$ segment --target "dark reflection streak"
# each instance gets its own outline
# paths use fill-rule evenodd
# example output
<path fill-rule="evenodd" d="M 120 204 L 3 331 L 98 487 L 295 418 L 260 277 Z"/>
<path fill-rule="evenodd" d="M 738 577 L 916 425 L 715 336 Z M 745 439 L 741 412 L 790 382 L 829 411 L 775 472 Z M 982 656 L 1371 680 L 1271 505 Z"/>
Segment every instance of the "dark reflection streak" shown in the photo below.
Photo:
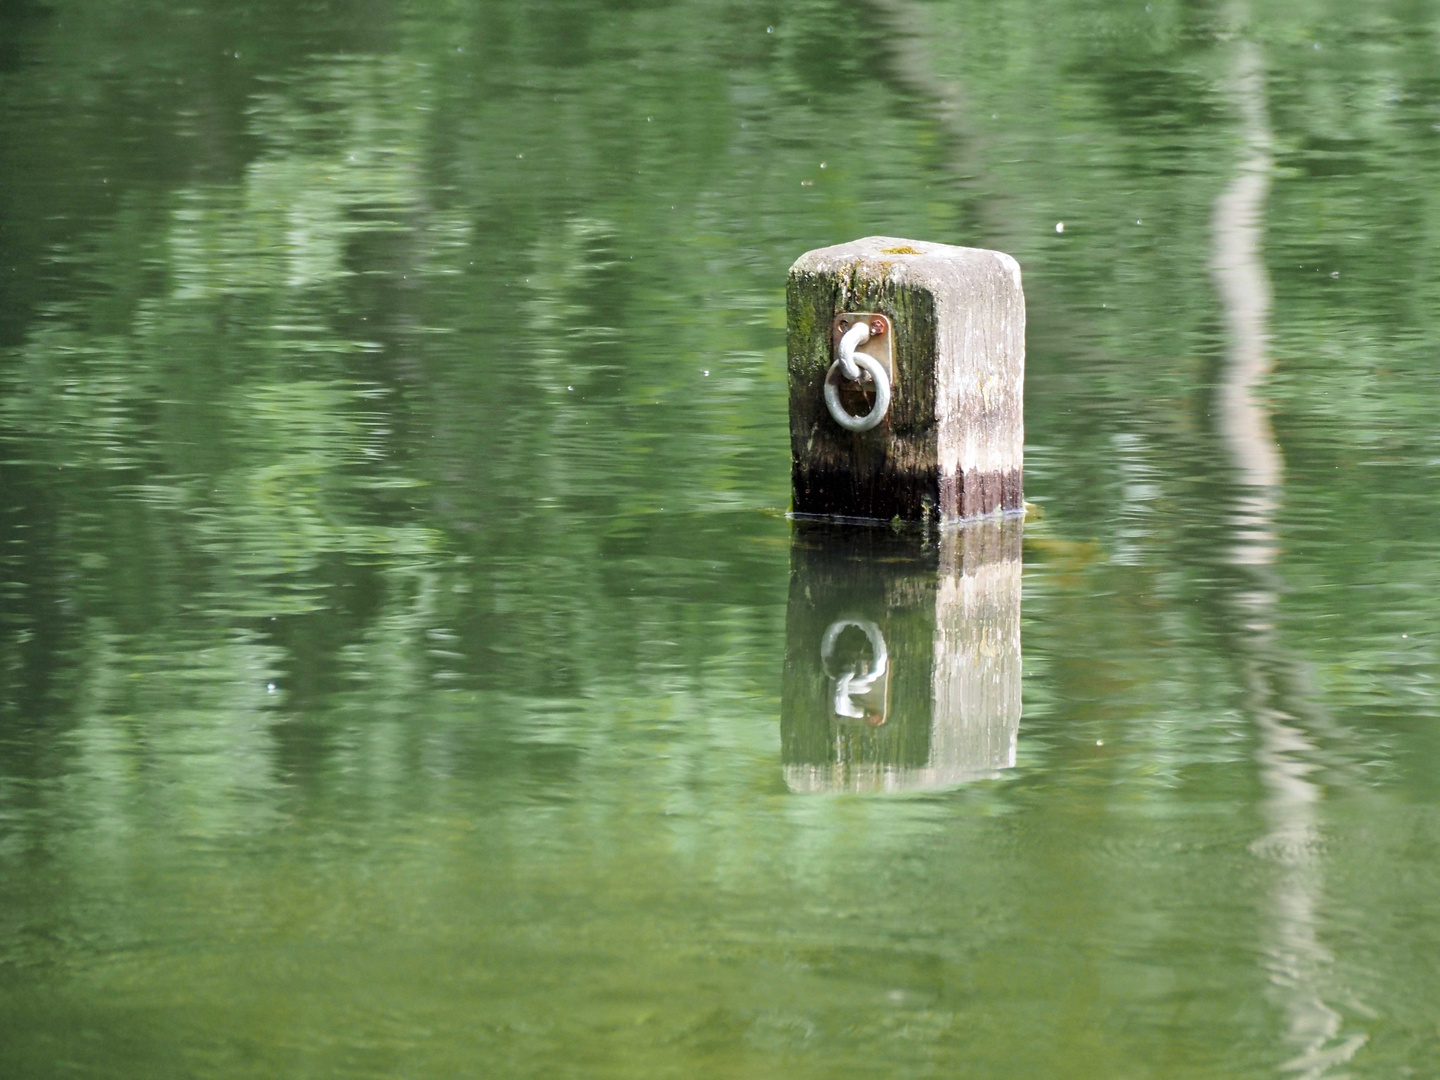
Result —
<path fill-rule="evenodd" d="M 1241 118 L 1246 157 L 1215 204 L 1212 272 L 1224 309 L 1230 345 L 1219 391 L 1217 426 L 1241 488 L 1236 497 L 1235 541 L 1228 558 L 1248 579 L 1232 598 L 1246 648 L 1245 684 L 1258 737 L 1257 760 L 1266 795 L 1262 808 L 1267 831 L 1253 849 L 1280 867 L 1271 898 L 1273 937 L 1267 948 L 1269 977 L 1286 1017 L 1286 1041 L 1292 1056 L 1280 1068 L 1302 1077 L 1320 1077 L 1351 1058 L 1368 1037 L 1358 1033 L 1335 1043 L 1343 1017 L 1321 997 L 1320 983 L 1334 959 L 1316 934 L 1317 908 L 1323 889 L 1317 806 L 1323 789 L 1308 776 L 1316 767 L 1317 745 L 1293 711 L 1285 708 L 1298 680 L 1286 677 L 1295 667 L 1276 636 L 1276 606 L 1282 581 L 1275 566 L 1278 550 L 1275 522 L 1283 484 L 1283 463 L 1266 406 L 1258 394 L 1272 367 L 1267 343 L 1271 292 L 1261 252 L 1264 207 L 1271 180 L 1273 139 L 1267 118 L 1262 50 L 1256 43 L 1238 39 L 1230 89 Z"/>
<path fill-rule="evenodd" d="M 969 119 L 975 113 L 965 87 L 957 80 L 941 76 L 930 44 L 934 34 L 929 8 L 900 0 L 870 0 L 870 5 L 891 32 L 883 36 L 887 76 L 894 85 L 928 103 L 928 115 L 950 147 L 950 178 L 972 190 L 982 237 L 973 236 L 955 242 L 974 244 L 984 241 L 1010 251 L 1019 245 L 1020 237 L 1016 229 L 1007 229 L 1005 223 L 1018 220 L 1020 215 L 1006 215 L 992 189 L 975 182 L 983 165 L 983 138 Z"/>
<path fill-rule="evenodd" d="M 931 7 L 902 0 L 868 0 L 887 32 L 882 39 L 886 78 L 901 94 L 918 98 L 937 131 L 942 146 L 948 148 L 947 179 L 958 186 L 964 198 L 961 208 L 974 218 L 961 220 L 958 234 L 948 241 L 963 245 L 991 246 L 1011 253 L 1033 247 L 1026 212 L 1004 184 L 995 183 L 985 174 L 987 154 L 994 140 L 986 134 L 986 127 L 972 122 L 979 112 L 966 85 L 957 78 L 941 74 L 948 65 L 935 54 L 936 31 Z M 1067 349 L 1076 363 L 1108 364 L 1113 358 L 1106 350 L 1098 348 L 1065 308 L 1058 306 L 1045 311 L 1043 317 L 1052 334 L 1065 340 Z"/>

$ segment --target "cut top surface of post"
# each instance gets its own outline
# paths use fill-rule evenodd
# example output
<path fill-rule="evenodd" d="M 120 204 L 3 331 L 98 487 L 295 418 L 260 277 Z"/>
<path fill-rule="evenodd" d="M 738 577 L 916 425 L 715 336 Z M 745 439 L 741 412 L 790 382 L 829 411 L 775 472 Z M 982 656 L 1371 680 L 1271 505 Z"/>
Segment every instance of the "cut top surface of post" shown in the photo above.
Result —
<path fill-rule="evenodd" d="M 1019 264 L 1003 252 L 879 236 L 807 252 L 791 266 L 787 287 L 787 312 L 794 513 L 835 517 L 952 521 L 1023 509 L 1023 387 L 1025 309 Z M 888 416 L 870 431 L 849 432 L 836 423 L 824 404 L 824 384 L 832 362 L 831 323 L 840 311 L 871 311 L 888 316 L 894 327 L 895 382 Z"/>
<path fill-rule="evenodd" d="M 998 251 L 880 236 L 873 236 L 842 244 L 812 250 L 801 256 L 791 267 L 791 273 L 836 274 L 857 271 L 867 277 L 886 277 L 898 284 L 926 287 L 937 294 L 958 297 L 967 293 L 978 275 L 982 278 L 997 270 L 1007 276 L 1017 291 L 1021 286 L 1021 271 L 1018 262 L 1009 255 Z"/>

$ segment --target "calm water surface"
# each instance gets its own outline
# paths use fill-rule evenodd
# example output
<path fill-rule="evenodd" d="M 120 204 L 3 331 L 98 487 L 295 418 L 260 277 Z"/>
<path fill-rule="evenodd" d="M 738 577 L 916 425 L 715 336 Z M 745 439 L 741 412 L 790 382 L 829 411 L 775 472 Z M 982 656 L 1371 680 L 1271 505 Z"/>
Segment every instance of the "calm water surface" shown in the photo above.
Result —
<path fill-rule="evenodd" d="M 1440 2 L 960 0 L 349 2 L 14 0 L 0 8 L 0 1075 L 7 1077 L 1390 1077 L 1440 1074 Z M 876 233 L 1001 248 L 1023 264 L 1030 313 L 1024 533 L 838 536 L 789 523 L 783 271 L 805 249 Z"/>

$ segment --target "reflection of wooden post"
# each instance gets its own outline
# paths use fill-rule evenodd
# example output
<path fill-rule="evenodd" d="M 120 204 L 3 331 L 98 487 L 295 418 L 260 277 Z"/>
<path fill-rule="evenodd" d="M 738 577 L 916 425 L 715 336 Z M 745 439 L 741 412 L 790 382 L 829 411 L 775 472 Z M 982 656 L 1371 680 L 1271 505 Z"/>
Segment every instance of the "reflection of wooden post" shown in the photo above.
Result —
<path fill-rule="evenodd" d="M 938 788 L 992 775 L 1014 765 L 1021 706 L 1020 602 L 1020 520 L 1010 516 L 924 537 L 878 529 L 841 529 L 797 521 L 793 538 L 781 720 L 782 758 L 787 784 L 796 791 L 874 791 Z M 865 628 L 875 627 L 883 640 L 884 678 L 875 677 L 877 644 Z"/>
<path fill-rule="evenodd" d="M 797 514 L 864 518 L 951 521 L 1022 509 L 1023 389 L 1025 309 L 1018 265 L 1010 255 L 881 236 L 805 253 L 790 269 L 787 294 L 793 509 Z M 888 317 L 892 324 L 895 377 L 890 412 L 876 428 L 856 433 L 843 429 L 828 413 L 824 400 L 825 377 L 834 359 L 836 317 L 845 312 L 870 312 Z"/>

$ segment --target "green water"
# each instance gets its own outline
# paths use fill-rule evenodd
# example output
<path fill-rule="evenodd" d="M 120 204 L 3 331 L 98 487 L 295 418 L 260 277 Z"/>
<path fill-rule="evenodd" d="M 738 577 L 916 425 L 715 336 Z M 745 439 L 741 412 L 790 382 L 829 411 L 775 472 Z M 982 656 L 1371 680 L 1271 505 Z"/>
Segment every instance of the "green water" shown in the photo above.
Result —
<path fill-rule="evenodd" d="M 12 0 L 0 8 L 0 1077 L 1389 1077 L 1440 1076 L 1440 1 L 1160 0 L 440 2 Z M 1023 571 L 1004 561 L 977 594 L 1006 631 L 980 640 L 947 600 L 942 539 L 811 537 L 789 523 L 783 273 L 802 251 L 873 233 L 1000 248 L 1022 263 L 1029 313 Z M 957 711 L 922 681 L 943 625 L 998 689 Z M 833 679 L 866 665 L 865 619 L 887 636 L 895 684 L 872 687 L 849 727 L 829 715 Z M 946 723 L 991 735 L 943 769 Z M 815 645 L 838 611 L 853 622 L 823 658 Z"/>

